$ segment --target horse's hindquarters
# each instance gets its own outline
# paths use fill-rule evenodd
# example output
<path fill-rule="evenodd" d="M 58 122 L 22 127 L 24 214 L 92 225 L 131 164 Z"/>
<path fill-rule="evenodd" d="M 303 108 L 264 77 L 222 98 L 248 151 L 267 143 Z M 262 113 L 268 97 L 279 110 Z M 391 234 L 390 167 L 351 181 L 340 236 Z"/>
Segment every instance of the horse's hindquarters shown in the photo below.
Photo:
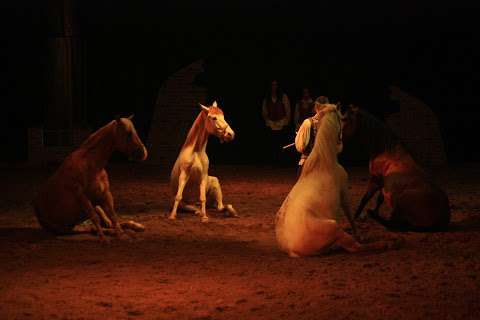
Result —
<path fill-rule="evenodd" d="M 277 219 L 276 232 L 277 241 L 280 248 L 292 256 L 308 256 L 317 254 L 329 248 L 336 240 L 339 229 L 337 222 L 332 219 L 319 219 L 305 215 L 304 217 L 299 217 L 298 212 L 294 218 L 291 213 Z"/>
<path fill-rule="evenodd" d="M 53 233 L 60 234 L 70 233 L 76 225 L 86 220 L 88 217 L 81 209 L 80 205 L 73 195 L 63 189 L 62 191 L 58 190 L 55 188 L 45 188 L 37 197 L 34 202 L 35 213 L 40 225 L 45 229 Z"/>
<path fill-rule="evenodd" d="M 405 190 L 398 198 L 394 212 L 395 214 L 400 215 L 405 219 L 408 224 L 415 228 L 424 229 L 428 230 L 429 229 L 433 230 L 446 228 L 450 222 L 450 217 L 451 217 L 448 199 L 445 193 L 440 190 Z"/>

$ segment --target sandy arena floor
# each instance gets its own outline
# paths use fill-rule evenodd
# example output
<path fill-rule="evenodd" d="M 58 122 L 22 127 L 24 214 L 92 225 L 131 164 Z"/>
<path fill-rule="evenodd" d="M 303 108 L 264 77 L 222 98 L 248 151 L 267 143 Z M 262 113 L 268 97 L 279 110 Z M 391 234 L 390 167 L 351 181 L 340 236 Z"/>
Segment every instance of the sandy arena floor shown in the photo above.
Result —
<path fill-rule="evenodd" d="M 452 229 L 448 232 L 427 234 L 417 233 L 402 233 L 406 241 L 402 248 L 381 253 L 349 254 L 342 251 L 319 257 L 293 259 L 276 249 L 273 221 L 276 211 L 296 179 L 294 169 L 280 169 L 245 167 L 213 167 L 210 172 L 221 179 L 226 203 L 233 203 L 242 218 L 226 218 L 210 209 L 210 221 L 204 224 L 191 214 L 180 214 L 177 221 L 169 221 L 165 216 L 171 205 L 166 173 L 158 169 L 132 165 L 116 165 L 109 169 L 118 213 L 125 219 L 134 219 L 144 224 L 148 229 L 132 241 L 114 239 L 108 244 L 100 243 L 95 236 L 87 234 L 54 238 L 40 229 L 33 215 L 30 203 L 37 187 L 52 171 L 19 168 L 2 170 L 0 210 L 0 319 L 480 319 L 480 165 L 454 167 L 438 176 L 450 197 L 453 213 Z M 348 167 L 351 180 L 352 205 L 356 206 L 366 185 L 367 171 Z M 367 241 L 399 236 L 368 220 L 360 224 L 360 229 Z"/>

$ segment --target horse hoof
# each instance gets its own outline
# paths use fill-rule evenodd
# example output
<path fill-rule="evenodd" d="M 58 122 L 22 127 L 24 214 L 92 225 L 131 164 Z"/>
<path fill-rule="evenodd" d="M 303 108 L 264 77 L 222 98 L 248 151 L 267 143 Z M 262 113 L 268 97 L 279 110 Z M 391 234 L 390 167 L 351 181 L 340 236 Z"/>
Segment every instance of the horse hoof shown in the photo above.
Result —
<path fill-rule="evenodd" d="M 209 219 L 208 216 L 204 216 L 202 217 L 201 218 L 201 222 L 204 223 L 208 222 Z"/>
<path fill-rule="evenodd" d="M 237 212 L 230 203 L 226 207 L 227 212 L 228 212 L 231 217 L 239 217 L 238 213 Z"/>
<path fill-rule="evenodd" d="M 172 215 L 171 215 L 167 218 L 170 220 L 176 220 L 176 216 Z"/>
<path fill-rule="evenodd" d="M 145 226 L 132 220 L 130 220 L 128 221 L 121 224 L 121 225 L 123 229 L 127 229 L 132 230 L 136 232 L 141 232 L 145 231 Z"/>

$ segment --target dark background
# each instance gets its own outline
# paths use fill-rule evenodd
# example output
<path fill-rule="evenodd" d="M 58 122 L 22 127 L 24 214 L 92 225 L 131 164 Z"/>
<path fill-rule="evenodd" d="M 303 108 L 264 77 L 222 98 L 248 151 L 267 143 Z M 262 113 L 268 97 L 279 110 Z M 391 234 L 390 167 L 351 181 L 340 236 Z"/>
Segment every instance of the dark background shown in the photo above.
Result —
<path fill-rule="evenodd" d="M 95 130 L 117 114 L 135 113 L 135 123 L 142 138 L 146 140 L 154 104 L 161 84 L 170 74 L 199 58 L 206 58 L 206 71 L 199 79 L 209 89 L 210 104 L 215 98 L 221 105 L 231 126 L 237 131 L 237 139 L 231 145 L 220 148 L 213 140 L 209 148 L 220 150 L 214 161 L 222 163 L 255 162 L 255 150 L 262 149 L 255 138 L 263 127 L 260 115 L 261 100 L 272 78 L 277 78 L 286 91 L 293 106 L 304 85 L 310 86 L 315 95 L 328 95 L 332 100 L 355 103 L 381 117 L 397 110 L 388 97 L 388 86 L 394 84 L 424 100 L 439 117 L 449 162 L 480 161 L 476 130 L 480 115 L 478 108 L 478 60 L 480 49 L 478 42 L 478 5 L 455 3 L 430 6 L 412 1 L 389 1 L 383 4 L 368 5 L 338 1 L 334 4 L 292 1 L 229 1 L 219 2 L 197 1 L 74 1 L 74 14 L 76 31 L 85 49 L 85 75 L 84 101 L 88 126 Z M 5 66 L 0 78 L 2 90 L 0 104 L 7 120 L 1 131 L 4 147 L 1 162 L 23 161 L 26 157 L 26 128 L 45 123 L 45 107 L 48 102 L 47 85 L 49 62 L 48 37 L 52 34 L 47 3 L 40 1 L 18 1 L 1 3 L 4 25 L 1 59 Z"/>

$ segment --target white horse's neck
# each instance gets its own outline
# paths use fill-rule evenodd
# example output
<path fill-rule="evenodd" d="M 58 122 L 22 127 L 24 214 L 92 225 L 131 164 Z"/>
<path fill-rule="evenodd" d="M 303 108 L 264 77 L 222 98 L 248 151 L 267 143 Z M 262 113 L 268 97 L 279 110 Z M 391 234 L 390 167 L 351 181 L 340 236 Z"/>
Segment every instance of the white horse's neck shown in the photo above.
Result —
<path fill-rule="evenodd" d="M 193 124 L 188 134 L 184 144 L 182 150 L 188 147 L 193 147 L 193 150 L 197 152 L 205 152 L 209 134 L 206 127 L 206 118 L 205 112 L 201 111 L 199 114 Z"/>

